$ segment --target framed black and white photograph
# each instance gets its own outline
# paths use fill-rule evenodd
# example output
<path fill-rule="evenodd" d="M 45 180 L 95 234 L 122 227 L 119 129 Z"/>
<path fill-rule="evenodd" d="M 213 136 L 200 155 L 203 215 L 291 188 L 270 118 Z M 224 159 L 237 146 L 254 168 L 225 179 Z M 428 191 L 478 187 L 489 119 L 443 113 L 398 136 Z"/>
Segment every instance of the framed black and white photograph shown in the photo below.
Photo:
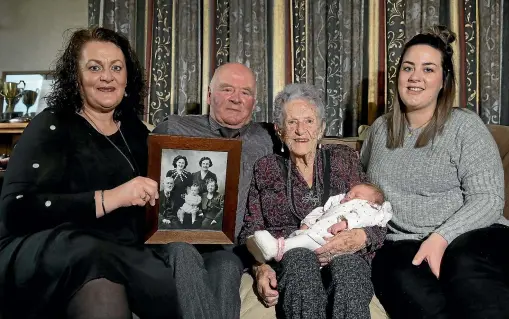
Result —
<path fill-rule="evenodd" d="M 231 244 L 234 240 L 235 219 L 237 203 L 240 163 L 241 141 L 234 139 L 204 138 L 161 135 L 149 135 L 149 162 L 148 173 L 149 177 L 159 182 L 159 199 L 154 207 L 149 206 L 147 213 L 147 222 L 150 227 L 150 231 L 147 237 L 147 243 L 166 243 L 174 241 L 179 241 L 197 244 Z"/>

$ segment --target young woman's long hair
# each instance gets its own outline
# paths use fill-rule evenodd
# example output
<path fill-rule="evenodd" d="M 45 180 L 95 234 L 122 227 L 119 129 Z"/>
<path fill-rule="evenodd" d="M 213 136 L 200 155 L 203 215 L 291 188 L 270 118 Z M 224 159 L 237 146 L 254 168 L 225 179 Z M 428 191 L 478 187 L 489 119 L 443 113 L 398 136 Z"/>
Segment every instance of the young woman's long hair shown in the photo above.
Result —
<path fill-rule="evenodd" d="M 405 44 L 399 61 L 396 75 L 397 83 L 399 79 L 403 58 L 407 50 L 414 45 L 428 45 L 440 51 L 442 59 L 443 79 L 443 86 L 438 95 L 436 108 L 430 121 L 420 134 L 415 144 L 416 148 L 424 147 L 438 135 L 441 133 L 452 111 L 456 90 L 455 85 L 456 85 L 453 61 L 453 50 L 451 44 L 456 40 L 456 35 L 444 26 L 434 26 L 426 33 L 422 33 L 415 36 Z M 399 95 L 399 91 L 396 85 L 395 94 L 398 98 L 395 104 L 392 112 L 388 114 L 388 127 L 387 148 L 392 149 L 402 147 L 406 131 L 406 108 Z"/>

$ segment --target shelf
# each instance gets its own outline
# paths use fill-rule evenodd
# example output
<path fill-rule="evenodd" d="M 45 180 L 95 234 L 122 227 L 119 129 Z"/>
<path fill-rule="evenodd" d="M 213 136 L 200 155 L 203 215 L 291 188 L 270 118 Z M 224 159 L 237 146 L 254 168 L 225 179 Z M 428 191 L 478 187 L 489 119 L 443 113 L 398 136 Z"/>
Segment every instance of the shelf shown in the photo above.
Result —
<path fill-rule="evenodd" d="M 28 124 L 29 123 L 0 123 L 0 134 L 21 134 Z"/>

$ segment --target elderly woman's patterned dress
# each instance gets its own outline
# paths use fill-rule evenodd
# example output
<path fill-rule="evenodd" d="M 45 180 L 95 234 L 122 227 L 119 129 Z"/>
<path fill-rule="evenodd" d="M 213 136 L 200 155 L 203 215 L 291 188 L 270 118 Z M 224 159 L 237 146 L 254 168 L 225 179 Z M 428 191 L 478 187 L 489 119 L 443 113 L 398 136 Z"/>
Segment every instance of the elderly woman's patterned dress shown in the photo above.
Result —
<path fill-rule="evenodd" d="M 338 256 L 322 271 L 314 252 L 301 248 L 294 249 L 287 252 L 280 263 L 272 263 L 272 267 L 276 270 L 278 287 L 280 295 L 277 307 L 289 318 L 369 318 L 369 310 L 368 306 L 373 294 L 370 278 L 370 263 L 374 255 L 374 251 L 381 246 L 385 237 L 386 229 L 378 227 L 366 227 L 367 247 L 356 253 Z M 310 189 L 294 164 L 290 166 L 290 171 L 285 171 L 284 167 L 288 167 L 290 159 L 275 155 L 267 155 L 256 162 L 248 199 L 248 210 L 244 219 L 244 224 L 239 236 L 239 243 L 245 243 L 248 236 L 259 230 L 267 230 L 275 237 L 286 237 L 299 228 L 301 220 L 314 208 L 322 205 L 324 183 L 323 154 L 327 151 L 330 155 L 330 170 L 328 174 L 330 181 L 329 196 L 345 193 L 353 186 L 366 180 L 357 153 L 352 149 L 343 145 L 324 145 L 321 151 L 317 151 L 314 178 L 317 183 Z M 334 300 L 328 304 L 328 299 Z"/>

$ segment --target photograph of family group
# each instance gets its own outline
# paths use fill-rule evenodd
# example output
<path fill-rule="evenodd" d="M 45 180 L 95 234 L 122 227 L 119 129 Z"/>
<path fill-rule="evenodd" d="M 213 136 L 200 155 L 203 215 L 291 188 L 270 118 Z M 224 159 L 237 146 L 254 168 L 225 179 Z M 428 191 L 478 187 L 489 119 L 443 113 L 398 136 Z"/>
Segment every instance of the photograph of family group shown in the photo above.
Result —
<path fill-rule="evenodd" d="M 165 230 L 196 229 L 203 230 L 222 230 L 227 159 L 228 152 L 167 149 L 162 149 L 161 166 L 158 230 Z"/>

